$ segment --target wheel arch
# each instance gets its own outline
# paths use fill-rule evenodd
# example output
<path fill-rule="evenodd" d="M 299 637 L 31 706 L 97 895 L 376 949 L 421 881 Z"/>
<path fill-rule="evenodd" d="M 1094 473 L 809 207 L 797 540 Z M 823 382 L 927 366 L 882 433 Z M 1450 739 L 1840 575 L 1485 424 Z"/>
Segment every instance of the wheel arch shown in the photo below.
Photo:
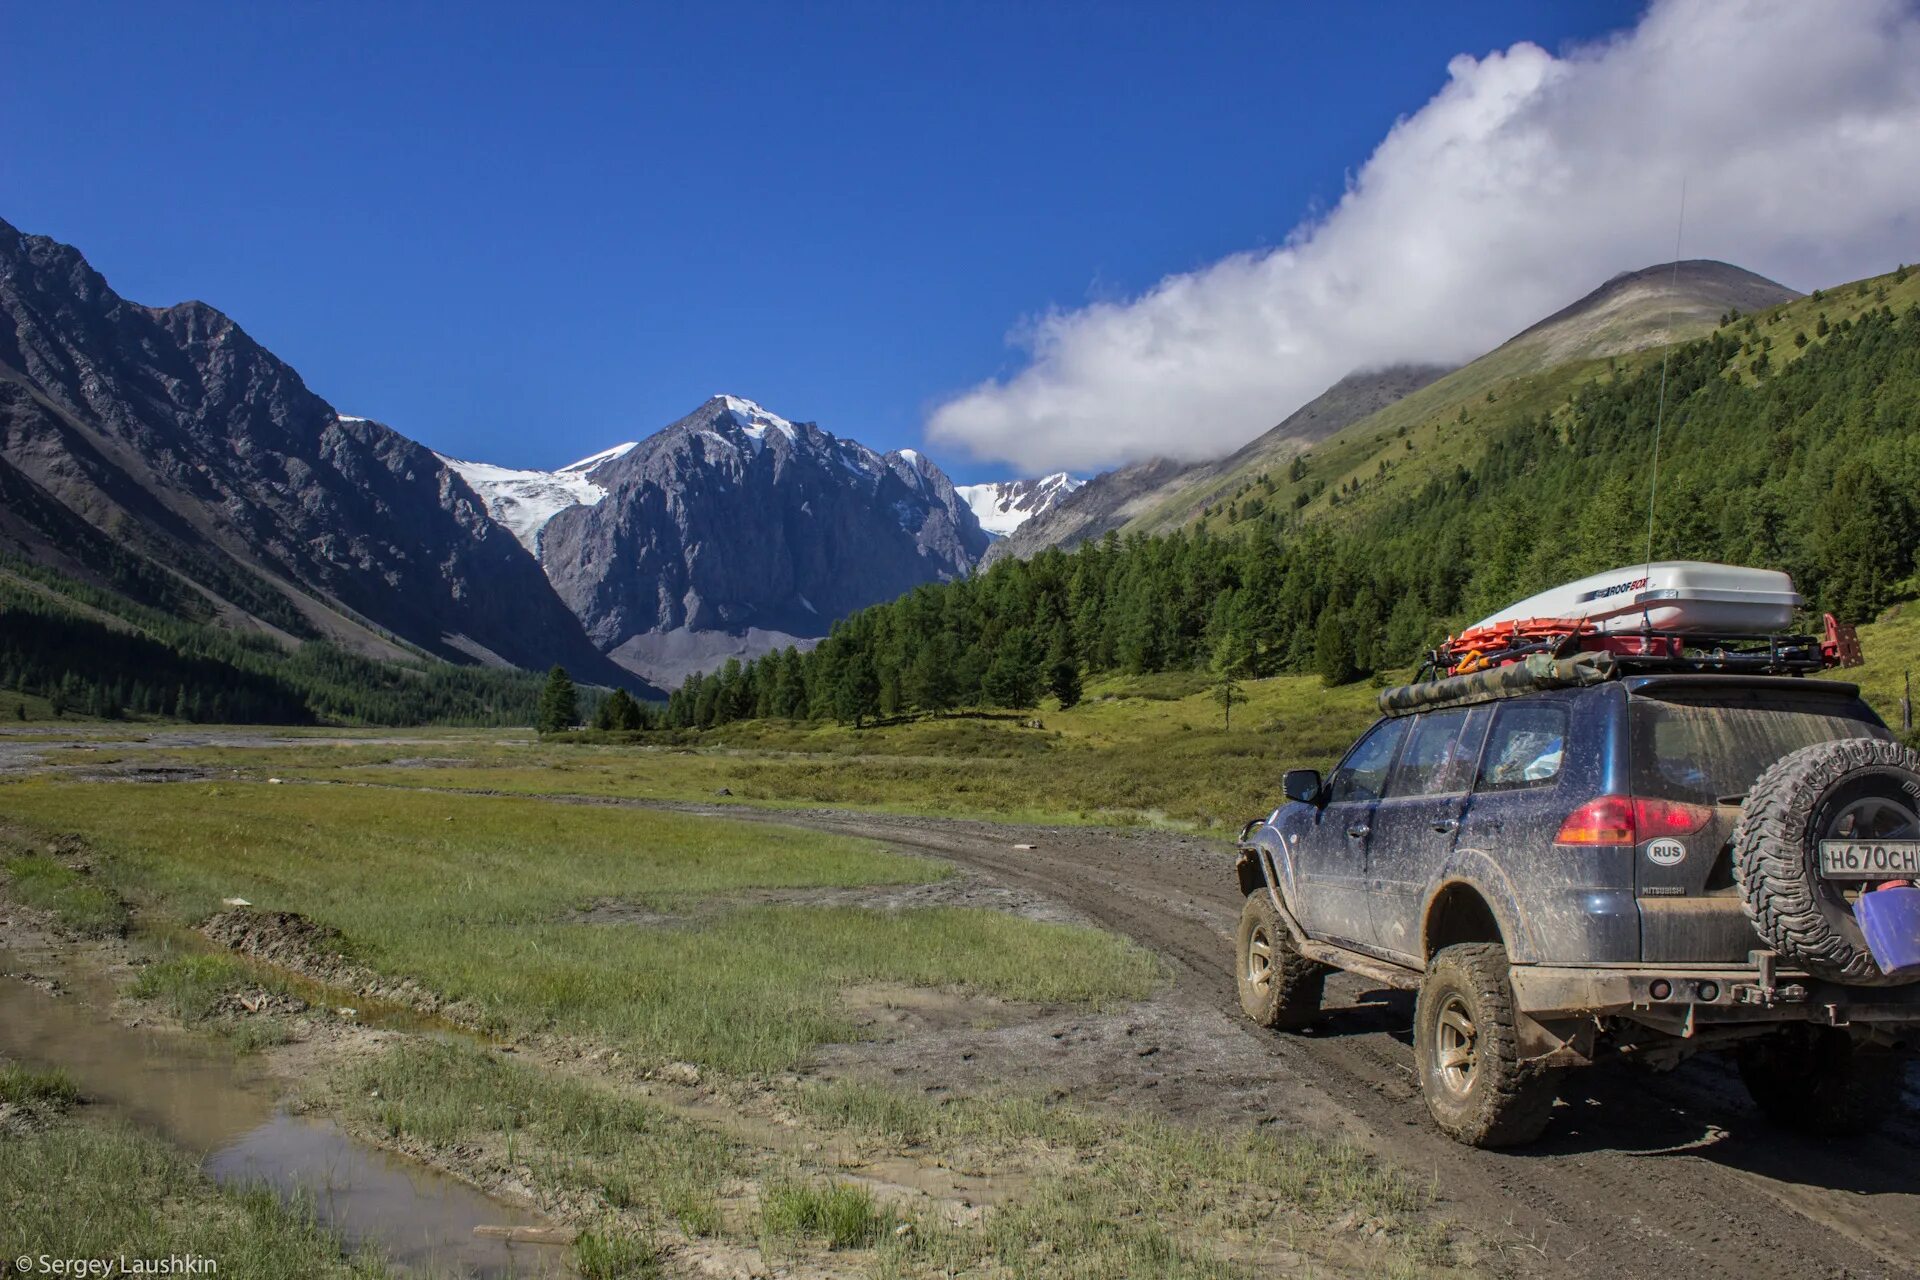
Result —
<path fill-rule="evenodd" d="M 1428 962 L 1441 948 L 1464 943 L 1495 943 L 1508 947 L 1508 932 L 1488 896 L 1476 884 L 1464 879 L 1452 879 L 1443 883 L 1431 894 L 1422 917 L 1421 959 Z"/>
<path fill-rule="evenodd" d="M 1268 866 L 1272 868 L 1278 882 L 1273 886 L 1281 900 L 1290 911 L 1295 900 L 1296 870 L 1289 840 L 1269 822 L 1240 846 L 1240 853 L 1235 867 L 1238 883 L 1243 897 L 1262 890 L 1268 886 Z"/>
<path fill-rule="evenodd" d="M 1519 909 L 1520 898 L 1504 865 L 1480 849 L 1456 848 L 1433 881 L 1420 914 L 1422 959 L 1430 959 L 1439 946 L 1466 941 L 1498 942 L 1506 947 L 1511 958 L 1518 963 L 1536 962 L 1541 958 L 1538 943 L 1529 926 L 1526 914 Z M 1435 944 L 1436 909 L 1444 904 L 1451 907 L 1462 901 L 1460 894 L 1470 894 L 1492 918 L 1495 929 L 1485 937 L 1457 937 Z"/>

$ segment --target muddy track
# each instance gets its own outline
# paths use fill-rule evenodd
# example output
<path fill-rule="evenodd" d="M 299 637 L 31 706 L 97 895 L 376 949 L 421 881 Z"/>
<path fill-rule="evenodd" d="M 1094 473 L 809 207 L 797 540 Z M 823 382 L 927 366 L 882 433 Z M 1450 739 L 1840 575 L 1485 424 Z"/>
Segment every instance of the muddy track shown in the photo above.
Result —
<path fill-rule="evenodd" d="M 1325 1116 L 1416 1176 L 1433 1176 L 1446 1210 L 1495 1250 L 1495 1269 L 1530 1275 L 1727 1277 L 1906 1276 L 1920 1274 L 1920 1129 L 1910 1114 L 1868 1141 L 1825 1145 L 1782 1134 L 1760 1119 L 1727 1065 L 1717 1058 L 1699 1058 L 1662 1077 L 1601 1068 L 1574 1077 L 1545 1141 L 1521 1154 L 1473 1151 L 1446 1140 L 1428 1124 L 1410 1065 L 1410 999 L 1344 974 L 1328 981 L 1328 1015 L 1312 1034 L 1291 1036 L 1255 1029 L 1241 1017 L 1230 974 L 1230 936 L 1241 906 L 1231 871 L 1232 851 L 1216 843 L 1161 834 L 1011 827 L 980 823 L 839 813 L 748 814 L 729 809 L 706 811 L 864 836 L 950 860 L 1031 892 L 1041 893 L 1165 956 L 1173 972 L 1175 998 L 1218 1015 L 1220 1035 L 1256 1043 L 1272 1065 L 1269 1116 Z M 1159 1099 L 1175 1111 L 1203 1112 L 1203 1104 L 1168 1090 Z"/>

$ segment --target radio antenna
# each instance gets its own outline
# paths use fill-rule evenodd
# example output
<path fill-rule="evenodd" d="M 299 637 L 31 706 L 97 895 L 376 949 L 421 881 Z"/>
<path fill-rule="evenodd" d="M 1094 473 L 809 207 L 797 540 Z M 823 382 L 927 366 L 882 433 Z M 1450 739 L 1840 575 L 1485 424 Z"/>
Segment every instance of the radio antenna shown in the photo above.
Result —
<path fill-rule="evenodd" d="M 1645 556 L 1645 570 L 1643 577 L 1650 580 L 1655 522 L 1659 459 L 1670 358 L 1674 340 L 1674 323 L 1678 297 L 1677 282 L 1686 206 L 1687 182 L 1683 175 L 1680 196 L 1674 255 L 1670 269 L 1670 291 L 1666 332 L 1667 340 L 1663 348 L 1653 443 Z M 1647 613 L 1643 607 L 1643 627 L 1651 629 Z"/>

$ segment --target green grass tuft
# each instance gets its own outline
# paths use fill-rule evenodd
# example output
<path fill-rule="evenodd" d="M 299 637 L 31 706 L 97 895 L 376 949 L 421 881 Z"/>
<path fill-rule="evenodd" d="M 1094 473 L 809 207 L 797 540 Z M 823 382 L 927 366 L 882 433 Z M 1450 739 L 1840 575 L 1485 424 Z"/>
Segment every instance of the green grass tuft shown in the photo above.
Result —
<path fill-rule="evenodd" d="M 31 1068 L 15 1063 L 0 1063 L 0 1103 L 28 1106 L 42 1106 L 62 1111 L 80 1101 L 79 1087 L 63 1069 L 44 1070 Z"/>
<path fill-rule="evenodd" d="M 0 862 L 6 873 L 8 894 L 22 904 L 49 912 L 63 925 L 83 935 L 95 937 L 124 934 L 130 918 L 121 900 L 93 877 L 76 870 L 43 853 L 16 853 Z"/>
<path fill-rule="evenodd" d="M 583 1280 L 650 1280 L 665 1274 L 663 1258 L 657 1248 L 644 1237 L 616 1226 L 581 1234 L 573 1248 L 574 1264 Z"/>
<path fill-rule="evenodd" d="M 767 1234 L 776 1238 L 799 1236 L 824 1239 L 830 1249 L 866 1248 L 876 1244 L 893 1230 L 895 1215 L 877 1205 L 870 1191 L 850 1183 L 791 1180 L 776 1182 L 766 1188 L 762 1198 L 762 1223 Z"/>
<path fill-rule="evenodd" d="M 405 1137 L 444 1147 L 487 1138 L 525 1154 L 542 1179 L 557 1190 L 591 1190 L 616 1209 L 640 1209 L 658 1222 L 676 1221 L 692 1235 L 711 1234 L 719 1227 L 717 1187 L 741 1168 L 734 1147 L 711 1131 L 636 1098 L 576 1080 L 555 1077 L 468 1043 L 429 1041 L 400 1046 L 355 1068 L 340 1081 L 340 1095 L 355 1116 L 393 1138 Z"/>
<path fill-rule="evenodd" d="M 197 1022 L 210 1015 L 222 996 L 249 984 L 252 972 L 237 956 L 218 953 L 180 955 L 152 963 L 141 969 L 129 992 L 134 998 L 155 1001 L 167 1012 L 184 1022 Z"/>

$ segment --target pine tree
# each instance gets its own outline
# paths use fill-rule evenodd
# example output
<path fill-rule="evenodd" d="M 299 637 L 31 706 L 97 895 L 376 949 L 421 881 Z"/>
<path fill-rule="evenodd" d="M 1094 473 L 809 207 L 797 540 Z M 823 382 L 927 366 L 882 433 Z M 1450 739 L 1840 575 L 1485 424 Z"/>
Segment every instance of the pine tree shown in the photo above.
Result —
<path fill-rule="evenodd" d="M 905 695 L 912 705 L 923 711 L 936 714 L 947 712 L 955 703 L 954 661 L 955 646 L 952 635 L 942 631 L 921 644 L 907 673 Z"/>
<path fill-rule="evenodd" d="M 1353 662 L 1353 646 L 1340 613 L 1329 606 L 1321 615 L 1314 634 L 1315 668 L 1321 676 L 1325 686 L 1331 688 L 1351 683 L 1358 675 Z"/>
<path fill-rule="evenodd" d="M 573 727 L 579 719 L 577 690 L 570 676 L 562 666 L 556 665 L 551 669 L 539 701 L 537 725 L 538 731 L 544 734 L 562 732 Z"/>
<path fill-rule="evenodd" d="M 1023 709 L 1033 706 L 1037 700 L 1040 682 L 1041 656 L 1031 634 L 1023 629 L 1016 629 L 1003 639 L 982 680 L 983 690 L 990 701 L 996 705 L 1010 709 Z"/>
<path fill-rule="evenodd" d="M 1070 659 L 1062 658 L 1052 664 L 1048 674 L 1049 690 L 1057 700 L 1062 710 L 1068 710 L 1078 704 L 1083 692 L 1081 676 L 1078 665 Z"/>
<path fill-rule="evenodd" d="M 1223 728 L 1230 730 L 1232 707 L 1247 702 L 1247 696 L 1242 686 L 1230 671 L 1221 670 L 1217 673 L 1211 691 L 1213 699 L 1223 709 Z"/>
<path fill-rule="evenodd" d="M 879 706 L 880 684 L 872 662 L 864 652 L 856 652 L 842 664 L 833 697 L 835 715 L 841 722 L 853 724 L 856 729 L 863 727 L 864 721 L 877 714 Z"/>
<path fill-rule="evenodd" d="M 606 731 L 635 731 L 645 728 L 645 714 L 639 703 L 625 689 L 617 689 L 599 703 L 594 720 L 594 728 Z"/>

